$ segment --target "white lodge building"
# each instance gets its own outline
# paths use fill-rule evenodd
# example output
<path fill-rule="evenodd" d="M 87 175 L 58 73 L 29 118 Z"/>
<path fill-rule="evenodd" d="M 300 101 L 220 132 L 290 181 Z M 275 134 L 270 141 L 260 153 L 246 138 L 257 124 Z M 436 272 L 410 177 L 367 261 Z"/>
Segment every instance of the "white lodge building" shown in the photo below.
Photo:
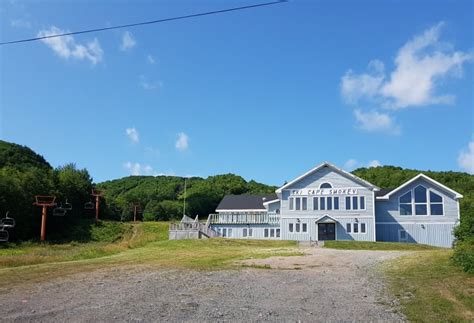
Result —
<path fill-rule="evenodd" d="M 336 240 L 385 241 L 421 243 L 444 247 L 451 247 L 454 239 L 453 230 L 460 218 L 459 201 L 462 195 L 423 174 L 418 175 L 392 191 L 382 189 L 329 163 L 325 162 L 276 190 L 275 194 L 265 196 L 247 195 L 233 195 L 225 196 L 216 209 L 217 214 L 210 214 L 209 225 L 223 237 L 250 239 L 274 239 L 308 241 Z"/>

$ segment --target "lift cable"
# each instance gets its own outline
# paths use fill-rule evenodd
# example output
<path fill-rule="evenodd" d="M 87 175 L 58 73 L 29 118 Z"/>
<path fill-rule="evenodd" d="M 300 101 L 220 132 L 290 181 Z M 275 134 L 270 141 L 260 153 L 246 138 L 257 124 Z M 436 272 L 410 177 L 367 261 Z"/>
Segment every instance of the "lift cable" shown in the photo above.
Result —
<path fill-rule="evenodd" d="M 12 41 L 0 42 L 0 46 L 34 41 L 51 38 L 59 37 L 104 31 L 146 25 L 185 19 L 217 14 L 260 7 L 273 5 L 283 3 L 289 0 L 280 0 L 276 1 L 251 5 L 236 7 L 226 9 L 218 10 L 180 16 L 149 21 L 115 26 L 100 28 L 78 31 L 59 34 L 45 36 L 26 39 L 16 40 Z"/>

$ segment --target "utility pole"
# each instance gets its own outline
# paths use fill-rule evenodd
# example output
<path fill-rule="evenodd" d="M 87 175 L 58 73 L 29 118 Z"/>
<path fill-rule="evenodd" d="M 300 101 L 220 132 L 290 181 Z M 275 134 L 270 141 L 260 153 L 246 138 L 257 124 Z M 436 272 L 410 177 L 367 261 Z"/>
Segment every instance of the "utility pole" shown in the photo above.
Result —
<path fill-rule="evenodd" d="M 95 189 L 92 189 L 92 191 L 91 195 L 95 197 L 96 202 L 95 209 L 95 216 L 97 222 L 99 219 L 99 213 L 100 203 L 100 199 L 103 195 L 103 192 L 99 191 Z"/>
<path fill-rule="evenodd" d="M 54 196 L 49 196 L 35 195 L 35 201 L 32 205 L 41 206 L 42 208 L 41 229 L 40 235 L 40 239 L 41 241 L 45 241 L 46 226 L 47 210 L 48 207 L 51 207 L 56 205 L 55 201 L 56 197 Z"/>
<path fill-rule="evenodd" d="M 183 216 L 185 215 L 186 207 L 186 176 L 184 179 L 184 194 L 183 209 Z"/>
<path fill-rule="evenodd" d="M 140 203 L 139 202 L 136 202 L 132 203 L 132 204 L 134 211 L 134 216 L 133 221 L 136 222 L 137 220 L 137 211 L 140 207 Z"/>

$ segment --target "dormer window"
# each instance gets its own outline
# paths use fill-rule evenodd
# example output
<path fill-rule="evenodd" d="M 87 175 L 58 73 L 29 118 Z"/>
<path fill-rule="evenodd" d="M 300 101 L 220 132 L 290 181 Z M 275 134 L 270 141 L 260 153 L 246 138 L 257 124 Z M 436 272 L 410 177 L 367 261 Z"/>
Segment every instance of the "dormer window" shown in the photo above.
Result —
<path fill-rule="evenodd" d="M 332 185 L 330 183 L 326 182 L 324 184 L 323 182 L 320 186 L 320 189 L 331 188 L 332 188 Z"/>

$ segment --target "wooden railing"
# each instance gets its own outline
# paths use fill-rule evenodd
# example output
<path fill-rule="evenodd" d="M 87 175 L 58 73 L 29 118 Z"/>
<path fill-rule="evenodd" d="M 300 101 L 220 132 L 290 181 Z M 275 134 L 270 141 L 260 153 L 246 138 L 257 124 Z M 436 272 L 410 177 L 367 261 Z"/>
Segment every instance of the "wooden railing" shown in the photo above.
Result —
<path fill-rule="evenodd" d="M 234 214 L 230 213 L 210 214 L 208 218 L 208 223 L 211 224 L 279 224 L 280 220 L 280 215 L 276 213 L 272 212 L 264 212 L 255 214 L 244 213 Z"/>

